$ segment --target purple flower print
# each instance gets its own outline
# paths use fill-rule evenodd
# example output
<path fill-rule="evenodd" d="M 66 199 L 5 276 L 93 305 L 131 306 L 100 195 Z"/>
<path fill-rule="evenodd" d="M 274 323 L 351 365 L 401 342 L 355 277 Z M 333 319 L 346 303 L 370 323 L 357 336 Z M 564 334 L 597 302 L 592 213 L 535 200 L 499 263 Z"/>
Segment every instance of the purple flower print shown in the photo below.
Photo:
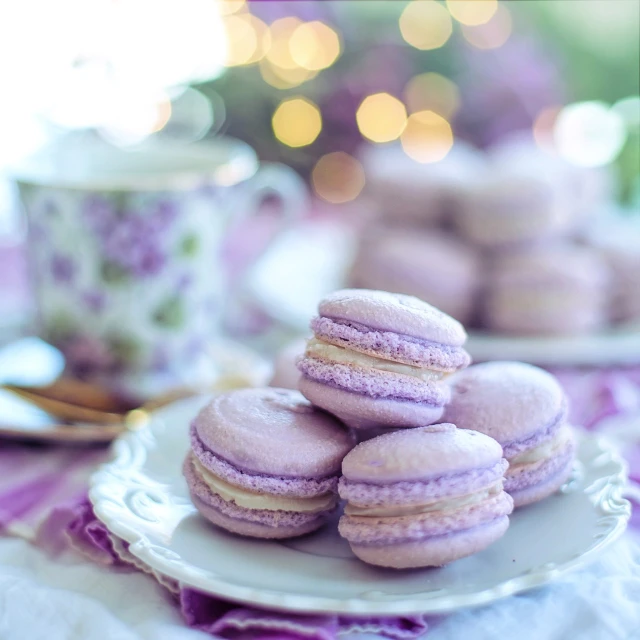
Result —
<path fill-rule="evenodd" d="M 76 266 L 73 260 L 69 257 L 58 254 L 54 254 L 51 260 L 51 272 L 55 281 L 59 283 L 69 283 L 73 281 L 76 270 Z"/>
<path fill-rule="evenodd" d="M 114 203 L 107 198 L 97 194 L 93 194 L 85 199 L 82 208 L 83 216 L 91 230 L 100 237 L 108 235 L 116 225 L 118 221 L 117 208 Z"/>
<path fill-rule="evenodd" d="M 96 313 L 101 311 L 104 307 L 106 303 L 105 295 L 98 291 L 89 291 L 82 294 L 82 299 L 86 308 L 92 312 Z"/>
<path fill-rule="evenodd" d="M 166 257 L 163 253 L 161 245 L 161 239 L 158 232 L 146 217 L 133 214 L 123 216 L 116 226 L 104 240 L 104 250 L 105 256 L 108 260 L 135 276 L 141 277 L 157 275 L 162 269 L 166 262 Z"/>
<path fill-rule="evenodd" d="M 140 278 L 155 276 L 160 273 L 167 263 L 166 242 L 169 232 L 179 212 L 175 203 L 169 200 L 159 200 L 150 207 L 139 210 L 125 210 L 118 213 L 99 199 L 94 198 L 87 209 L 91 223 L 101 242 L 105 262 L 121 272 L 122 276 L 132 276 Z"/>
<path fill-rule="evenodd" d="M 88 335 L 76 335 L 66 340 L 63 344 L 59 345 L 61 350 L 65 357 L 67 368 L 70 374 L 80 379 L 87 379 L 98 373 L 114 373 L 119 369 L 119 364 L 115 356 L 106 344 L 99 339 Z"/>

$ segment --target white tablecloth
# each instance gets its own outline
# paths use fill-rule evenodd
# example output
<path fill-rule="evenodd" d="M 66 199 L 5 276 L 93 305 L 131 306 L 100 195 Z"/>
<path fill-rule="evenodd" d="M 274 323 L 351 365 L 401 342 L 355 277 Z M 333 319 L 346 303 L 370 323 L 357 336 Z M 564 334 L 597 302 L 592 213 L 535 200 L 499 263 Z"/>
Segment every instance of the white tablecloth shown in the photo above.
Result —
<path fill-rule="evenodd" d="M 54 560 L 22 539 L 0 538 L 0 640 L 205 640 L 211 636 L 184 627 L 176 608 L 161 588 L 148 576 L 94 565 L 70 551 Z M 493 640 L 500 638 L 523 640 L 615 640 L 640 639 L 640 539 L 628 533 L 590 567 L 569 574 L 546 587 L 506 599 L 492 606 L 462 612 L 434 620 L 427 640 Z M 358 640 L 370 639 L 375 636 L 358 635 Z"/>

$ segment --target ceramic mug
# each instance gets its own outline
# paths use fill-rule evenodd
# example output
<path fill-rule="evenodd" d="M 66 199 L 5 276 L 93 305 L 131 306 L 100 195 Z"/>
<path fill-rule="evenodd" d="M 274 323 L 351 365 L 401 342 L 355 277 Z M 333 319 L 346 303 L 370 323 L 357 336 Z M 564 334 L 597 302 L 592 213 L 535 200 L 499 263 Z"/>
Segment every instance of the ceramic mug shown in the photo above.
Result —
<path fill-rule="evenodd" d="M 259 165 L 254 151 L 243 142 L 226 138 L 180 147 L 163 143 L 148 144 L 129 151 L 112 147 L 92 136 L 78 135 L 64 137 L 14 172 L 28 224 L 28 249 L 37 308 L 37 333 L 64 353 L 69 373 L 79 378 L 98 381 L 125 393 L 144 396 L 178 385 L 206 383 L 217 375 L 208 348 L 218 335 L 228 291 L 221 251 L 229 224 L 256 214 L 265 198 L 276 198 L 279 204 L 281 230 L 305 207 L 306 192 L 303 182 L 293 170 L 282 165 Z"/>

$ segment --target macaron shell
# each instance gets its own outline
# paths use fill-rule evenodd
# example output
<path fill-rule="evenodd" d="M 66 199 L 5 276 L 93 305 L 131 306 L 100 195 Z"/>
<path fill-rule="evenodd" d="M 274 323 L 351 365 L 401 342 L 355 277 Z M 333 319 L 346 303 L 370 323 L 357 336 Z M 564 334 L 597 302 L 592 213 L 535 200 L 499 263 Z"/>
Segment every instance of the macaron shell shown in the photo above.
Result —
<path fill-rule="evenodd" d="M 311 406 L 298 391 L 272 388 L 250 388 L 237 390 L 216 396 L 195 418 L 194 425 L 198 435 L 205 447 L 244 471 L 288 477 L 296 476 L 313 477 L 332 475 L 339 471 L 342 459 L 353 446 L 353 435 L 333 417 Z"/>
<path fill-rule="evenodd" d="M 510 492 L 514 502 L 514 508 L 518 508 L 524 506 L 540 501 L 550 496 L 560 489 L 565 482 L 569 479 L 572 471 L 572 461 L 570 461 L 554 475 L 548 478 L 543 482 L 526 486 L 520 489 L 512 489 Z"/>
<path fill-rule="evenodd" d="M 507 531 L 509 524 L 508 516 L 502 516 L 491 522 L 475 528 L 456 532 L 448 535 L 426 538 L 422 540 L 385 545 L 351 545 L 351 549 L 356 556 L 368 564 L 398 569 L 442 566 L 454 560 L 468 556 L 480 551 L 499 539 Z"/>
<path fill-rule="evenodd" d="M 357 289 L 345 289 L 333 293 L 323 299 L 319 305 L 320 316 L 359 323 L 377 330 L 393 332 L 452 346 L 462 346 L 466 339 L 466 332 L 460 323 L 429 304 L 415 297 L 381 291 Z"/>
<path fill-rule="evenodd" d="M 365 507 L 372 507 L 406 505 L 419 505 L 428 502 L 456 496 L 465 496 L 490 487 L 503 478 L 505 472 L 508 466 L 507 460 L 502 459 L 491 468 L 477 469 L 455 474 L 448 474 L 437 477 L 430 478 L 424 481 L 406 481 L 383 485 L 364 482 L 351 481 L 343 476 L 339 481 L 338 490 L 341 498 L 356 506 Z"/>
<path fill-rule="evenodd" d="M 477 256 L 469 246 L 448 235 L 430 231 L 426 233 L 403 230 L 390 230 L 386 229 L 362 243 L 349 277 L 350 281 L 354 286 L 373 289 L 380 289 L 415 296 L 426 301 L 461 322 L 466 322 L 470 317 L 479 280 L 480 271 Z"/>
<path fill-rule="evenodd" d="M 437 422 L 441 417 L 445 407 L 409 400 L 399 400 L 388 398 L 374 398 L 366 395 L 354 393 L 313 380 L 307 376 L 303 376 L 300 381 L 299 388 L 302 394 L 309 400 L 317 406 L 336 416 L 348 426 L 356 430 L 389 427 L 409 428 L 421 426 Z"/>
<path fill-rule="evenodd" d="M 193 424 L 191 430 L 191 451 L 203 467 L 226 482 L 256 493 L 268 493 L 272 495 L 299 498 L 312 497 L 336 490 L 338 479 L 338 474 L 317 478 L 272 476 L 264 474 L 252 474 L 236 467 L 207 449 L 201 441 Z"/>
<path fill-rule="evenodd" d="M 494 439 L 474 431 L 457 429 L 453 424 L 445 423 L 403 431 L 396 431 L 358 444 L 343 460 L 342 469 L 344 477 L 350 480 L 381 484 L 425 479 L 477 469 L 484 469 L 492 467 L 502 459 L 502 448 Z"/>
<path fill-rule="evenodd" d="M 514 503 L 516 507 L 522 506 L 545 498 L 553 493 L 566 481 L 572 470 L 575 450 L 572 442 L 555 456 L 539 462 L 525 465 L 520 465 L 508 470 L 505 476 L 505 489 L 514 499 Z"/>
<path fill-rule="evenodd" d="M 322 360 L 308 357 L 303 357 L 299 363 L 299 368 L 304 375 L 318 382 L 328 384 L 354 393 L 366 395 L 375 398 L 390 398 L 398 400 L 411 400 L 442 406 L 450 399 L 450 392 L 448 386 L 435 381 L 427 381 L 403 374 L 391 372 L 370 367 L 363 367 Z"/>
<path fill-rule="evenodd" d="M 190 453 L 187 457 L 183 466 L 183 473 L 188 485 L 191 497 L 195 505 L 202 514 L 213 523 L 235 533 L 264 538 L 282 538 L 305 533 L 321 526 L 329 512 L 315 513 L 304 513 L 243 508 L 232 502 L 227 502 L 211 491 L 194 470 Z"/>
<path fill-rule="evenodd" d="M 431 341 L 426 341 L 389 331 L 372 329 L 356 323 L 345 324 L 325 317 L 319 317 L 311 320 L 311 327 L 316 337 L 335 345 L 371 356 L 422 368 L 433 369 L 440 371 L 453 372 L 469 365 L 471 361 L 469 354 L 461 347 L 445 345 Z"/>
<path fill-rule="evenodd" d="M 276 528 L 245 520 L 229 517 L 201 500 L 197 496 L 192 494 L 191 499 L 201 515 L 213 524 L 229 532 L 244 536 L 265 539 L 283 539 L 295 537 L 309 533 L 316 530 L 325 524 L 325 518 L 317 518 L 295 526 L 280 526 Z"/>
<path fill-rule="evenodd" d="M 509 515 L 513 509 L 513 500 L 507 493 L 501 492 L 479 503 L 448 511 L 436 511 L 409 516 L 387 517 L 374 517 L 342 516 L 339 523 L 339 533 L 351 543 L 360 544 L 394 544 L 399 541 L 446 535 L 480 526 L 499 517 Z"/>
<path fill-rule="evenodd" d="M 566 405 L 565 393 L 556 378 L 542 369 L 525 363 L 496 361 L 472 366 L 451 376 L 448 381 L 452 390 L 452 398 L 444 413 L 443 420 L 456 424 L 458 428 L 476 430 L 493 438 L 502 444 L 525 439 L 555 422 Z"/>

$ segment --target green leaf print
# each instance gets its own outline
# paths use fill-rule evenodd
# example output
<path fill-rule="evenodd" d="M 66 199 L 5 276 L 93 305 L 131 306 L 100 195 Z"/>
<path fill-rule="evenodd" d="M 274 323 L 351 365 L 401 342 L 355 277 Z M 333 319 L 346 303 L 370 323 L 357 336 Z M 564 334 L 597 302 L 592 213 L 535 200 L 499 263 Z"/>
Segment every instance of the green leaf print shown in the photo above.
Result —
<path fill-rule="evenodd" d="M 195 233 L 184 236 L 180 243 L 179 248 L 179 252 L 181 256 L 188 257 L 192 257 L 198 253 L 200 243 L 197 235 Z"/>
<path fill-rule="evenodd" d="M 174 297 L 167 300 L 158 307 L 153 316 L 154 321 L 162 327 L 174 329 L 179 328 L 185 323 L 185 313 L 183 304 L 180 298 Z"/>
<path fill-rule="evenodd" d="M 104 282 L 111 285 L 121 285 L 127 282 L 128 278 L 128 272 L 120 266 L 111 262 L 103 262 L 101 268 L 101 275 Z"/>

